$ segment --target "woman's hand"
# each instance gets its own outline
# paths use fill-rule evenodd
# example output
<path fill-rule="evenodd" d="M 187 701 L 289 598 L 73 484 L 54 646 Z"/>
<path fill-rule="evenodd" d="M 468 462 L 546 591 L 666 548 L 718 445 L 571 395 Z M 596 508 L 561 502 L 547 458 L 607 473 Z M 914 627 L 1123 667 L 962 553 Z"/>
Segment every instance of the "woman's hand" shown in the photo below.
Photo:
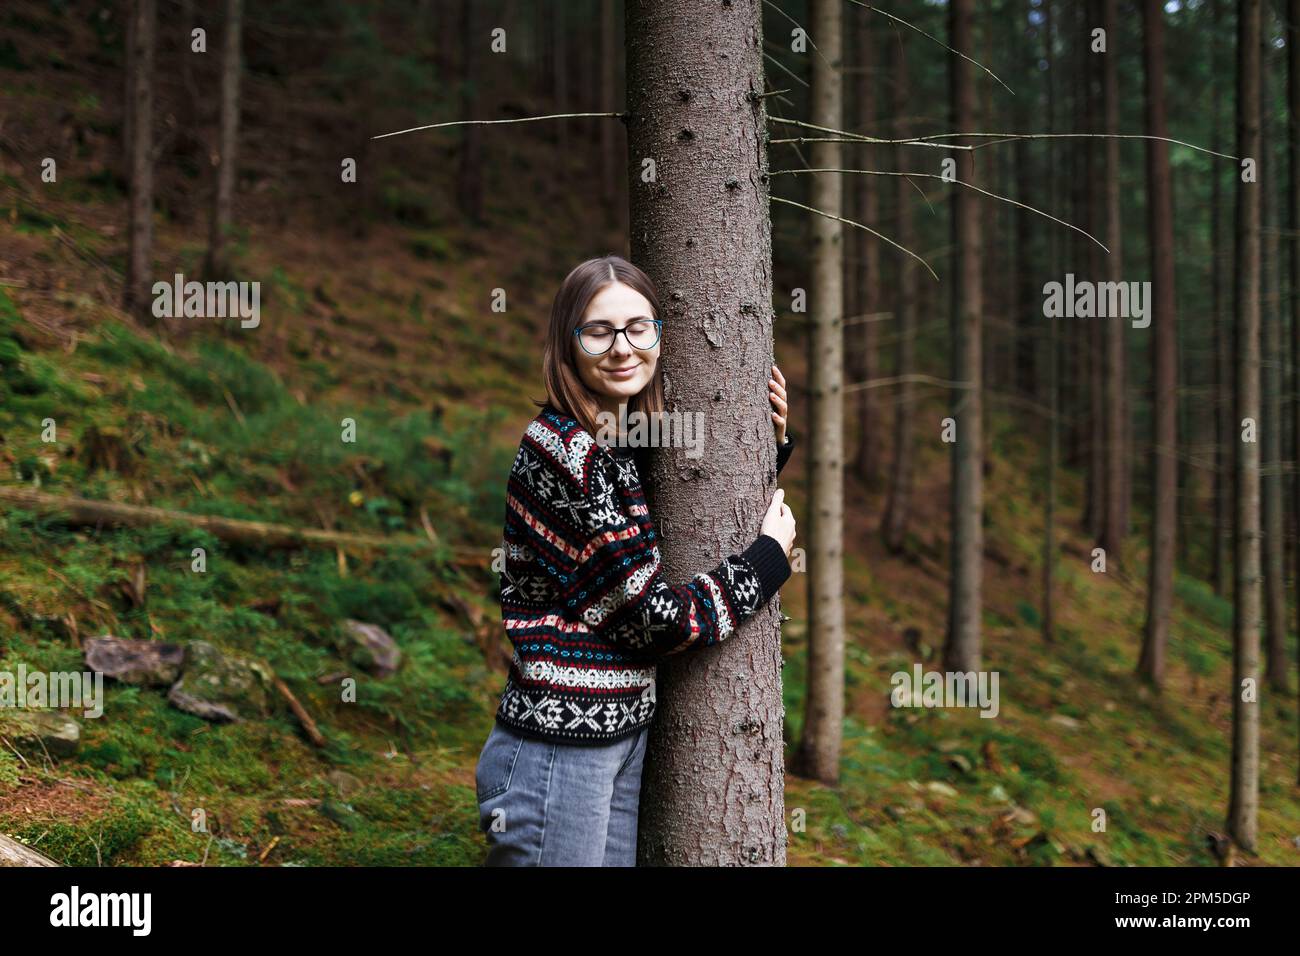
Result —
<path fill-rule="evenodd" d="M 763 520 L 760 533 L 771 536 L 780 544 L 788 560 L 795 536 L 796 524 L 792 512 L 784 503 L 784 490 L 778 488 L 775 493 Z"/>
<path fill-rule="evenodd" d="M 786 443 L 786 434 L 788 409 L 786 387 L 786 382 L 778 367 L 774 364 L 772 368 L 772 376 L 769 380 L 769 400 L 773 407 L 772 417 L 776 433 L 777 444 L 781 445 Z"/>

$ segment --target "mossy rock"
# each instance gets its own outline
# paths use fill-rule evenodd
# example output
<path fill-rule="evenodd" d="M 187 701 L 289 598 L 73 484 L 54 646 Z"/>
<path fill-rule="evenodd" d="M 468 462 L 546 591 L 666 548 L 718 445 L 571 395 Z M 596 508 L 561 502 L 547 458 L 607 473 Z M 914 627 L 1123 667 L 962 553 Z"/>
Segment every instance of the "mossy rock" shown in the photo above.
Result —
<path fill-rule="evenodd" d="M 211 721 L 224 722 L 269 717 L 273 677 L 268 667 L 260 662 L 224 651 L 207 642 L 196 641 L 186 644 L 185 663 L 181 677 L 168 693 L 168 701 L 179 709 Z"/>
<path fill-rule="evenodd" d="M 76 719 L 63 712 L 52 710 L 14 710 L 0 715 L 0 734 L 7 738 L 21 751 L 31 754 L 41 755 L 47 752 L 53 756 L 69 756 L 76 752 L 80 744 L 80 724 Z"/>

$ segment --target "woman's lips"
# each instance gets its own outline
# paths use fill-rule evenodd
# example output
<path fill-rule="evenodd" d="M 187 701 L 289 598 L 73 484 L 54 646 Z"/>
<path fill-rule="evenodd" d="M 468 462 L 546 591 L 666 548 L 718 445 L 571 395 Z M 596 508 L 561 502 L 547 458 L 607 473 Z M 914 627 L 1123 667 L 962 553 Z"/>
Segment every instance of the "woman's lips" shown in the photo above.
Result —
<path fill-rule="evenodd" d="M 614 369 L 606 370 L 606 374 L 612 378 L 623 380 L 630 379 L 636 373 L 638 366 L 634 365 L 621 369 Z"/>

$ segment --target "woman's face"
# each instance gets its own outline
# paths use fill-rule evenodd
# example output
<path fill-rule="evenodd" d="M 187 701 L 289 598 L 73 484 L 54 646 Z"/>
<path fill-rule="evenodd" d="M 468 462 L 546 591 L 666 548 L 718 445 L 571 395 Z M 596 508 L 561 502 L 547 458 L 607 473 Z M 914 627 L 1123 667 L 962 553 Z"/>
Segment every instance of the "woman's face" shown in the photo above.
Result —
<path fill-rule="evenodd" d="M 593 355 L 574 337 L 573 354 L 582 382 L 594 393 L 608 400 L 607 406 L 625 403 L 640 393 L 652 380 L 660 350 L 660 341 L 648 349 L 635 348 L 628 342 L 629 336 L 636 340 L 635 330 L 646 328 L 645 321 L 653 318 L 653 310 L 648 300 L 640 293 L 625 284 L 613 282 L 594 296 L 578 325 L 578 329 L 591 329 L 583 338 L 589 348 L 602 349 L 609 343 L 610 330 L 633 328 L 628 334 L 616 335 L 605 354 Z"/>

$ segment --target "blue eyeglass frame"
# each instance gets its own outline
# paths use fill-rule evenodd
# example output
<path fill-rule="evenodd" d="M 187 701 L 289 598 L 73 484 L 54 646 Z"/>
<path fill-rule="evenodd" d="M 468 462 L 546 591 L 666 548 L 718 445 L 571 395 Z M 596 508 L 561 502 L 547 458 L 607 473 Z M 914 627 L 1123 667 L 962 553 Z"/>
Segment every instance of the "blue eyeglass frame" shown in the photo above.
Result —
<path fill-rule="evenodd" d="M 583 326 L 575 329 L 573 334 L 578 340 L 583 351 L 590 355 L 602 355 L 611 350 L 619 334 L 623 334 L 626 341 L 630 347 L 639 351 L 645 351 L 653 348 L 660 342 L 662 335 L 662 319 L 655 318 L 653 319 L 638 319 L 628 325 L 634 324 L 638 321 L 649 321 L 656 327 L 656 341 L 645 347 L 639 347 L 632 343 L 626 332 L 626 327 L 617 329 L 602 323 L 591 323 L 590 325 L 598 326 L 611 329 L 614 333 L 607 348 L 600 352 L 593 352 L 584 345 L 580 333 L 589 326 Z"/>

